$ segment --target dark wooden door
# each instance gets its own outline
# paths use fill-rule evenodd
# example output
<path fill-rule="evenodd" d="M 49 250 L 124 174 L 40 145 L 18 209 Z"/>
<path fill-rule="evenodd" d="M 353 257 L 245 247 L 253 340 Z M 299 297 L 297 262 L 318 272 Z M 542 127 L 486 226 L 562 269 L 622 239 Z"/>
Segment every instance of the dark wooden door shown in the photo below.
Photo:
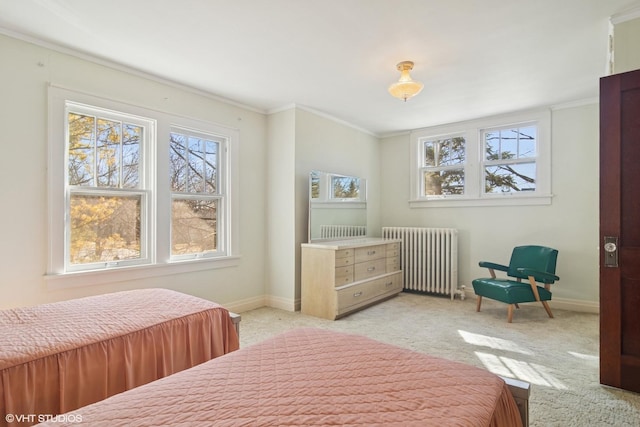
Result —
<path fill-rule="evenodd" d="M 600 383 L 633 391 L 640 392 L 640 70 L 604 77 L 600 82 Z"/>

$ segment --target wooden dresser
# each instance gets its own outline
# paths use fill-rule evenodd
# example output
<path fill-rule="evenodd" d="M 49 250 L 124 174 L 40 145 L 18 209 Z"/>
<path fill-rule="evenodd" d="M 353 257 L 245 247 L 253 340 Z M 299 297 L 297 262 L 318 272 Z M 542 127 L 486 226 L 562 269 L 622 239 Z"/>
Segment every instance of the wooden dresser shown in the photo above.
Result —
<path fill-rule="evenodd" d="M 399 258 L 401 241 L 377 238 L 361 238 L 347 240 L 302 244 L 301 275 L 301 313 L 333 320 L 391 297 L 402 291 L 403 287 Z"/>

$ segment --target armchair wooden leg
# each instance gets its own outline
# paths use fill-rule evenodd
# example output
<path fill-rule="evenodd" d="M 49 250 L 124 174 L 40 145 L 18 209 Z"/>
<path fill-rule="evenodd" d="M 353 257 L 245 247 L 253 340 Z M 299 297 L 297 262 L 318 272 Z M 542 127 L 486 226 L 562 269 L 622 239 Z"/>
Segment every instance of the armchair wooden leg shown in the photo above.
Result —
<path fill-rule="evenodd" d="M 548 301 L 541 301 L 546 311 L 550 318 L 554 318 L 554 317 L 551 311 L 550 307 L 547 302 Z"/>
<path fill-rule="evenodd" d="M 477 310 L 475 311 L 480 312 L 481 304 L 482 300 L 482 296 L 478 295 L 477 298 L 477 308 L 476 306 Z"/>
<path fill-rule="evenodd" d="M 508 323 L 512 323 L 512 321 L 514 310 L 514 304 L 509 304 L 507 309 L 508 319 L 507 317 Z"/>

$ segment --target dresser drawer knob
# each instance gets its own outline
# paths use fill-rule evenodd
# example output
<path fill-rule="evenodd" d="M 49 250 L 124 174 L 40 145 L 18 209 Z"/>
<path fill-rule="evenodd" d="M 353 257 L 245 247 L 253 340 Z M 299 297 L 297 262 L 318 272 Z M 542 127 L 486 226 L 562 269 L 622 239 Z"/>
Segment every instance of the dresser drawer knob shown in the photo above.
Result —
<path fill-rule="evenodd" d="M 357 292 L 353 294 L 353 297 L 357 297 L 362 296 L 363 292 L 362 294 L 362 291 L 358 292 Z"/>
<path fill-rule="evenodd" d="M 373 255 L 377 252 L 374 250 L 370 251 L 369 252 L 368 250 L 367 255 Z"/>
<path fill-rule="evenodd" d="M 388 282 L 387 284 L 386 282 L 386 287 L 388 287 L 393 286 L 393 282 Z"/>
<path fill-rule="evenodd" d="M 366 270 L 369 272 L 375 271 L 375 267 L 370 267 Z"/>

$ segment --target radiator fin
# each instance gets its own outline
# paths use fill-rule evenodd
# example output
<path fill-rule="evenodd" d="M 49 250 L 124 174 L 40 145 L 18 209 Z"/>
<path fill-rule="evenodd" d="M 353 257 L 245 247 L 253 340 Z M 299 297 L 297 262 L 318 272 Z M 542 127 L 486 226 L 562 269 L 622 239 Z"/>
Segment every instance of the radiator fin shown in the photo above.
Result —
<path fill-rule="evenodd" d="M 348 237 L 366 236 L 366 226 L 348 225 L 321 225 L 320 228 L 321 239 L 336 239 Z"/>
<path fill-rule="evenodd" d="M 400 239 L 402 243 L 400 262 L 404 278 L 404 289 L 414 291 L 435 294 L 450 295 L 452 300 L 457 292 L 458 272 L 457 247 L 458 233 L 457 229 L 447 228 L 390 227 L 382 227 L 382 237 L 388 239 Z"/>

